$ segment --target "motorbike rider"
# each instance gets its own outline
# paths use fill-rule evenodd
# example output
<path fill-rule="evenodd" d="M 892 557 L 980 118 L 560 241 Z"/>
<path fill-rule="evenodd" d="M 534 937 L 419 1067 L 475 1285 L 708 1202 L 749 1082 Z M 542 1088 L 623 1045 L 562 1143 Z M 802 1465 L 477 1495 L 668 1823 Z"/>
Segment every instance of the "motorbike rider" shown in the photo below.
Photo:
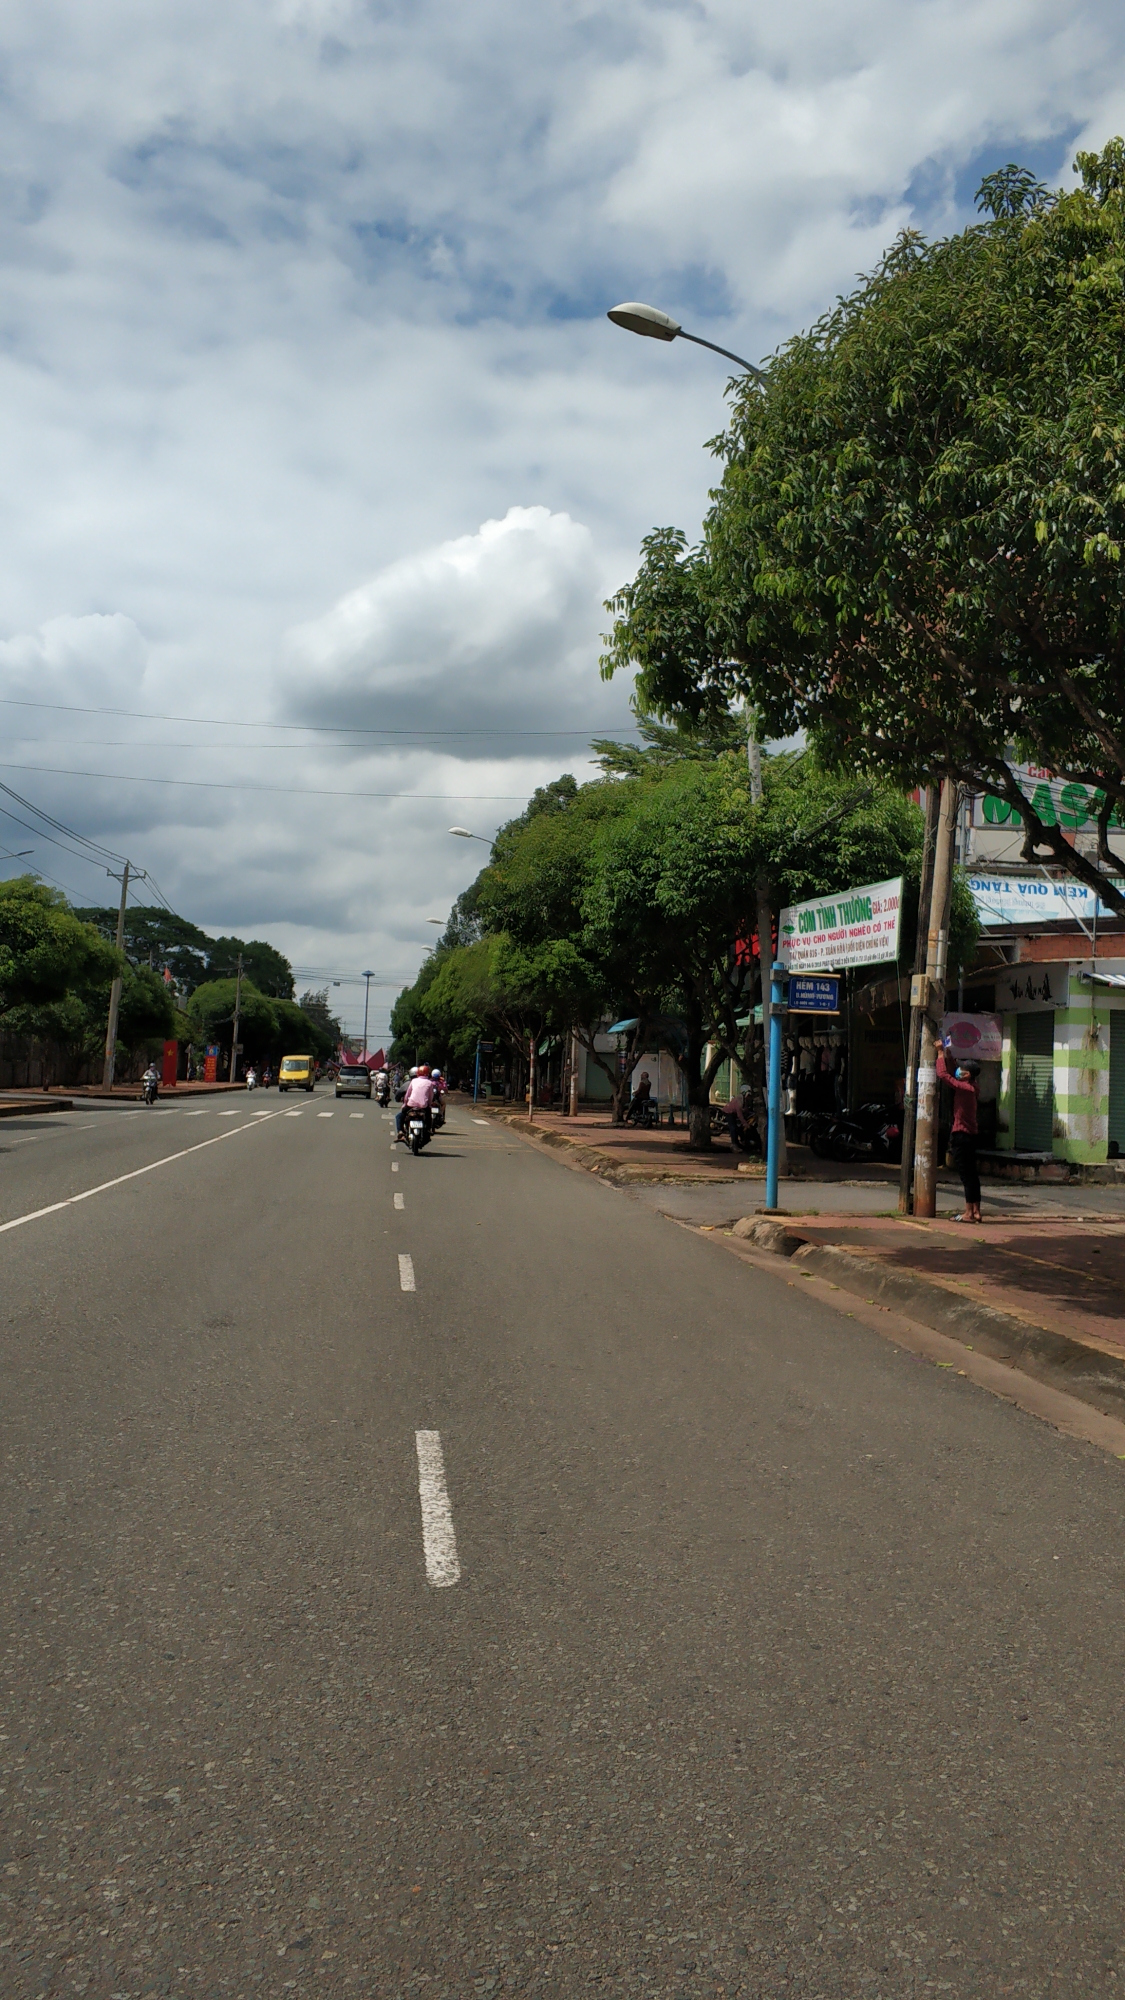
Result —
<path fill-rule="evenodd" d="M 425 1124 L 425 1138 L 429 1138 L 432 1125 L 432 1108 L 435 1092 L 429 1064 L 423 1064 L 413 1073 L 403 1098 L 402 1108 L 396 1115 L 396 1143 L 406 1137 L 403 1131 L 403 1123 L 411 1110 L 422 1110 Z"/>
<path fill-rule="evenodd" d="M 434 1086 L 434 1109 L 436 1122 L 439 1126 L 444 1123 L 445 1115 L 447 1085 L 443 1072 L 436 1067 L 432 1073 L 432 1079 Z"/>
<path fill-rule="evenodd" d="M 252 1091 L 257 1088 L 258 1082 L 257 1072 L 255 1068 L 252 1064 L 247 1070 L 246 1079 L 246 1087 L 247 1091 Z"/>
<path fill-rule="evenodd" d="M 374 1085 L 376 1098 L 379 1104 L 384 1106 L 389 1102 L 390 1090 L 390 1084 L 387 1070 L 384 1068 L 375 1073 Z"/>
<path fill-rule="evenodd" d="M 151 1103 L 155 1101 L 160 1078 L 159 1073 L 154 1063 L 150 1062 L 142 1078 L 143 1095 L 146 1102 Z"/>

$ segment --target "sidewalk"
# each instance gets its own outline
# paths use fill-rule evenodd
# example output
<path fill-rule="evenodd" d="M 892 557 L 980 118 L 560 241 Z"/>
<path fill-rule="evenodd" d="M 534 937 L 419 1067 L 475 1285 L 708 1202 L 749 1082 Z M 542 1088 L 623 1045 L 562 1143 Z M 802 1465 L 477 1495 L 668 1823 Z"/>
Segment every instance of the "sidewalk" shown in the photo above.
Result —
<path fill-rule="evenodd" d="M 573 1118 L 553 1110 L 537 1109 L 533 1121 L 520 1106 L 482 1100 L 475 1110 L 511 1123 L 541 1142 L 579 1151 L 584 1165 L 623 1182 L 682 1182 L 744 1184 L 765 1181 L 764 1162 L 733 1151 L 725 1135 L 715 1139 L 710 1151 L 691 1151 L 684 1127 L 644 1130 L 626 1126 L 613 1127 L 607 1110 L 582 1110 Z M 816 1159 L 806 1147 L 789 1147 L 791 1173 L 784 1185 L 788 1188 L 791 1180 L 886 1186 L 889 1206 L 897 1199 L 899 1168 L 884 1164 L 846 1164 Z M 950 1178 L 949 1187 L 960 1185 Z"/>

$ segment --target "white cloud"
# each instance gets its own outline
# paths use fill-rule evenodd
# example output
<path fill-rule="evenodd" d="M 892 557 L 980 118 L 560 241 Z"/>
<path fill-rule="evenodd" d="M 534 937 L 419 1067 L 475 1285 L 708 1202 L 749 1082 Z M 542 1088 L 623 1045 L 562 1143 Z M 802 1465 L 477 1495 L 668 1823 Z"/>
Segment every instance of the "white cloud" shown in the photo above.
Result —
<path fill-rule="evenodd" d="M 319 619 L 299 627 L 291 636 L 287 685 L 293 712 L 318 722 L 488 732 L 590 724 L 597 706 L 622 716 L 622 695 L 602 705 L 590 670 L 596 656 L 602 584 L 590 530 L 565 514 L 514 505 L 501 520 L 488 520 L 476 531 L 389 565 Z"/>
<path fill-rule="evenodd" d="M 61 615 L 46 620 L 34 631 L 14 634 L 0 641 L 0 693 L 10 701 L 104 704 L 115 705 L 140 699 L 148 648 L 134 621 L 121 613 L 93 614 L 79 616 Z"/>

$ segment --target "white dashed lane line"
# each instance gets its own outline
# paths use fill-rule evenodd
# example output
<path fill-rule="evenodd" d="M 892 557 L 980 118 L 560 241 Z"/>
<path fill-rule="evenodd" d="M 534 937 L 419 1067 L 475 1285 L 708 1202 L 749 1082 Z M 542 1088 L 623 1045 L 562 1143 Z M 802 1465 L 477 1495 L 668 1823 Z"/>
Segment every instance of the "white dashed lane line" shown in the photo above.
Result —
<path fill-rule="evenodd" d="M 391 1171 L 395 1173 L 399 1172 L 399 1163 L 396 1161 L 392 1161 L 391 1166 Z"/>
<path fill-rule="evenodd" d="M 416 1290 L 414 1267 L 411 1255 L 399 1253 L 398 1258 L 400 1289 L 404 1292 L 412 1292 Z"/>
<path fill-rule="evenodd" d="M 482 1119 L 473 1119 L 473 1123 L 479 1126 L 487 1127 L 490 1122 Z"/>
<path fill-rule="evenodd" d="M 237 1110 L 229 1110 L 218 1113 L 217 1115 L 222 1118 L 229 1118 L 239 1116 L 240 1112 Z"/>
<path fill-rule="evenodd" d="M 361 1112 L 357 1113 L 352 1113 L 348 1116 L 353 1119 L 362 1119 L 365 1114 Z"/>
<path fill-rule="evenodd" d="M 403 1210 L 405 1205 L 404 1196 L 401 1192 L 395 1192 L 393 1196 L 393 1205 L 395 1210 Z"/>
<path fill-rule="evenodd" d="M 461 1574 L 446 1478 L 440 1432 L 420 1429 L 416 1434 L 416 1443 L 425 1566 L 428 1584 L 437 1588 L 454 1586 L 459 1582 Z"/>
<path fill-rule="evenodd" d="M 334 1114 L 329 1111 L 325 1112 L 321 1112 L 316 1115 L 320 1118 L 331 1118 Z"/>

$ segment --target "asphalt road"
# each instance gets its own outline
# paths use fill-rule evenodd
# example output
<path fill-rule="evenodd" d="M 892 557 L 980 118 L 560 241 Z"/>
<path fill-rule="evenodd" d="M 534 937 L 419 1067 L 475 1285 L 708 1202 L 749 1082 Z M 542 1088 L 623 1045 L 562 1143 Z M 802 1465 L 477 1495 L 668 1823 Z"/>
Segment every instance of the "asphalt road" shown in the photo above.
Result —
<path fill-rule="evenodd" d="M 525 1994 L 878 1996 L 1117 1993 L 1122 1983 L 1124 1468 L 735 1260 L 642 1205 L 461 1111 L 421 1160 L 393 1151 L 379 1110 L 319 1095 L 309 1103 L 267 1098 L 139 1117 L 109 1106 L 1 1128 L 0 1259 L 3 1594 L 0 1994 L 23 1996 L 424 1996 Z"/>

